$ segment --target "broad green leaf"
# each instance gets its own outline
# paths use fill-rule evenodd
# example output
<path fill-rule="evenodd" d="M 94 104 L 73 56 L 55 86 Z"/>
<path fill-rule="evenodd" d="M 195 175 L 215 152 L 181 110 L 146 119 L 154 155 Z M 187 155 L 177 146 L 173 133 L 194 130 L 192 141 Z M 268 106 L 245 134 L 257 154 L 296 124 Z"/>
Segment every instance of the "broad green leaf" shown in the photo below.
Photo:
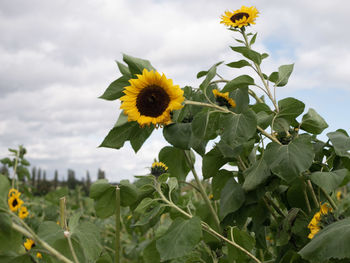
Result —
<path fill-rule="evenodd" d="M 220 213 L 219 215 L 221 220 L 225 218 L 225 216 L 231 213 L 236 211 L 241 207 L 245 200 L 245 196 L 244 191 L 240 184 L 237 183 L 234 178 L 230 178 L 221 192 L 220 203 Z"/>
<path fill-rule="evenodd" d="M 205 91 L 209 85 L 211 81 L 215 76 L 216 74 L 216 70 L 219 65 L 223 63 L 223 61 L 215 64 L 209 69 L 204 80 L 200 85 L 200 89 L 205 92 Z"/>
<path fill-rule="evenodd" d="M 299 176 L 300 173 L 308 169 L 311 165 L 313 161 L 314 155 L 313 148 L 311 142 L 304 138 L 298 137 L 292 141 L 287 145 L 280 145 L 274 142 L 269 144 L 265 152 L 265 160 L 270 167 L 273 173 L 280 177 L 282 179 L 289 183 Z"/>
<path fill-rule="evenodd" d="M 128 77 L 123 76 L 119 78 L 111 83 L 105 91 L 99 98 L 107 100 L 115 100 L 125 95 L 123 92 L 125 88 L 125 87 L 130 86 L 129 79 Z"/>
<path fill-rule="evenodd" d="M 176 177 L 172 177 L 168 179 L 170 180 L 168 182 L 169 190 L 169 195 L 170 195 L 172 191 L 177 189 L 178 187 L 178 182 Z"/>
<path fill-rule="evenodd" d="M 229 97 L 233 99 L 236 103 L 236 107 L 232 110 L 236 113 L 240 113 L 245 112 L 249 105 L 249 100 L 248 87 L 242 87 L 236 89 L 231 92 L 230 91 Z"/>
<path fill-rule="evenodd" d="M 294 66 L 294 64 L 289 64 L 287 65 L 283 65 L 279 67 L 278 72 L 278 78 L 275 84 L 278 87 L 285 86 L 288 82 L 288 80 L 293 70 Z"/>
<path fill-rule="evenodd" d="M 238 47 L 231 47 L 232 50 L 242 54 L 245 57 L 251 60 L 259 65 L 261 64 L 261 54 L 260 54 L 257 52 L 246 47 L 242 47 L 240 46 Z"/>
<path fill-rule="evenodd" d="M 50 221 L 45 221 L 40 224 L 37 233 L 39 237 L 50 245 L 52 246 L 57 240 L 64 238 L 63 229 L 58 225 L 54 222 Z"/>
<path fill-rule="evenodd" d="M 59 252 L 65 256 L 73 262 L 74 262 L 70 247 L 68 243 L 67 238 L 60 238 L 62 239 L 58 239 L 53 245 L 54 248 Z M 85 258 L 84 253 L 82 246 L 84 246 L 84 244 L 81 244 L 79 240 L 78 241 L 75 237 L 73 238 L 72 239 L 72 245 L 78 260 L 78 262 L 89 262 L 87 258 Z"/>
<path fill-rule="evenodd" d="M 243 184 L 243 189 L 246 191 L 250 191 L 255 189 L 261 184 L 265 182 L 266 180 L 271 174 L 270 170 L 263 157 L 262 157 L 250 167 L 246 170 L 245 169 L 244 174 L 245 180 Z"/>
<path fill-rule="evenodd" d="M 147 197 L 143 199 L 139 204 L 134 211 L 135 212 L 141 214 L 145 212 L 148 208 L 149 207 L 155 202 L 158 202 L 153 199 L 148 197 Z"/>
<path fill-rule="evenodd" d="M 312 240 L 302 249 L 298 253 L 305 259 L 309 260 L 313 262 L 325 262 L 331 258 L 336 259 L 341 259 L 350 258 L 350 251 L 349 247 L 350 239 L 350 218 L 347 218 L 331 224 L 326 227 L 316 234 Z"/>
<path fill-rule="evenodd" d="M 310 108 L 308 112 L 303 116 L 301 125 L 301 129 L 302 129 L 313 134 L 321 134 L 325 128 L 326 129 L 328 126 L 328 125 L 325 121 L 314 109 Z"/>
<path fill-rule="evenodd" d="M 190 168 L 187 163 L 183 150 L 173 147 L 169 146 L 165 146 L 167 147 L 162 148 L 158 156 L 159 161 L 163 162 L 164 163 L 168 166 L 168 173 L 175 177 L 180 181 L 184 181 L 185 180 L 187 175 L 190 170 Z"/>
<path fill-rule="evenodd" d="M 8 252 L 9 254 L 13 254 L 14 251 L 16 254 L 22 250 L 23 240 L 23 235 L 9 227 L 8 223 L 10 223 L 8 217 L 7 219 L 3 218 L 2 221 L 2 226 L 6 226 L 9 228 L 7 229 L 1 229 L 0 232 L 0 255 L 4 254 L 4 252 Z M 0 213 L 0 216 L 3 216 L 3 213 Z"/>
<path fill-rule="evenodd" d="M 311 181 L 328 192 L 330 192 L 336 190 L 342 183 L 348 172 L 348 170 L 346 169 L 340 169 L 342 170 L 337 170 L 329 172 L 315 172 L 310 175 L 310 177 Z"/>
<path fill-rule="evenodd" d="M 230 92 L 238 88 L 245 87 L 246 87 L 249 85 L 253 85 L 254 83 L 254 79 L 247 75 L 241 75 L 232 80 L 225 85 L 222 91 L 223 92 Z"/>
<path fill-rule="evenodd" d="M 285 120 L 292 121 L 301 114 L 303 113 L 305 106 L 306 105 L 302 102 L 296 99 L 290 97 L 281 100 L 278 102 L 279 110 L 277 117 L 287 119 Z"/>
<path fill-rule="evenodd" d="M 255 33 L 252 38 L 251 38 L 249 46 L 250 45 L 251 46 L 255 43 L 257 35 L 257 33 Z"/>
<path fill-rule="evenodd" d="M 133 223 L 132 227 L 140 226 L 144 226 L 147 225 L 150 227 L 151 227 L 156 223 L 159 221 L 160 216 L 163 212 L 165 208 L 165 207 L 160 205 L 158 202 L 154 202 L 148 207 L 146 212 L 141 215 L 140 220 L 138 220 L 134 225 Z"/>
<path fill-rule="evenodd" d="M 234 175 L 232 171 L 228 171 L 223 169 L 217 172 L 216 175 L 213 176 L 212 183 L 212 187 L 213 199 L 215 200 L 219 200 L 220 198 L 221 192 L 224 187 L 229 179 L 233 178 Z"/>
<path fill-rule="evenodd" d="M 126 77 L 127 77 L 131 78 L 131 74 L 129 68 L 125 65 L 117 61 L 116 61 L 118 68 L 121 74 L 125 76 Z"/>
<path fill-rule="evenodd" d="M 146 60 L 134 57 L 124 54 L 123 55 L 123 60 L 128 66 L 131 74 L 133 75 L 138 74 L 142 74 L 143 70 L 143 69 L 147 69 L 148 71 L 155 70 L 155 69 L 148 60 Z"/>
<path fill-rule="evenodd" d="M 269 81 L 276 83 L 279 77 L 279 76 L 278 72 L 272 72 L 268 78 Z"/>
<path fill-rule="evenodd" d="M 156 247 L 160 255 L 161 260 L 163 261 L 181 257 L 185 255 L 193 249 L 199 242 L 202 236 L 201 223 L 200 218 L 196 217 L 186 220 L 182 218 L 178 217 L 173 222 L 166 233 L 156 241 Z"/>
<path fill-rule="evenodd" d="M 7 202 L 8 193 L 10 188 L 10 184 L 8 178 L 5 176 L 0 174 L 0 207 L 5 208 L 7 208 L 8 207 Z"/>
<path fill-rule="evenodd" d="M 211 177 L 214 177 L 222 166 L 228 162 L 229 160 L 223 157 L 220 151 L 217 147 L 214 147 L 214 148 L 203 156 L 202 163 L 202 172 L 204 179 L 207 179 Z"/>
<path fill-rule="evenodd" d="M 106 218 L 114 214 L 116 206 L 116 200 L 115 187 L 109 184 L 107 180 L 106 179 L 102 179 L 97 181 L 93 183 L 90 189 L 90 197 L 95 200 L 95 205 L 96 215 L 101 218 Z"/>
<path fill-rule="evenodd" d="M 186 150 L 190 149 L 191 145 L 191 141 L 192 133 L 191 123 L 176 123 L 168 125 L 163 129 L 163 135 L 166 140 L 171 144 L 177 148 L 181 149 Z"/>
<path fill-rule="evenodd" d="M 157 250 L 156 246 L 156 242 L 154 239 L 152 242 L 147 245 L 143 251 L 143 258 L 145 263 L 160 263 L 160 256 L 158 251 Z"/>
<path fill-rule="evenodd" d="M 205 139 L 210 140 L 216 138 L 219 127 L 218 127 L 221 114 L 221 113 L 209 111 L 204 111 L 195 115 L 191 125 L 193 134 L 198 138 L 201 139 Z"/>
<path fill-rule="evenodd" d="M 256 114 L 257 119 L 257 123 L 261 128 L 266 129 L 272 122 L 273 118 L 273 114 L 268 114 L 268 113 L 264 111 L 261 111 Z M 275 125 L 274 126 L 275 128 Z"/>
<path fill-rule="evenodd" d="M 149 137 L 152 133 L 154 129 L 154 127 L 152 126 L 146 126 L 142 128 L 138 127 L 134 129 L 130 136 L 129 140 L 132 147 L 135 152 L 136 153 L 137 153 L 144 143 Z"/>
<path fill-rule="evenodd" d="M 201 71 L 199 72 L 198 72 L 196 77 L 199 78 L 200 78 L 208 74 L 208 71 Z"/>
<path fill-rule="evenodd" d="M 255 240 L 248 232 L 241 230 L 237 227 L 233 227 L 232 231 L 232 235 L 235 243 L 236 243 L 250 252 L 254 247 L 255 245 Z M 233 259 L 234 259 L 238 262 L 243 262 L 247 259 L 247 255 L 238 249 L 232 246 L 233 245 L 228 245 L 228 256 Z M 230 233 L 231 229 L 230 228 L 229 233 Z"/>
<path fill-rule="evenodd" d="M 120 191 L 120 198 L 121 206 L 129 206 L 133 204 L 134 204 L 138 197 L 138 191 L 137 187 L 133 184 L 130 183 L 129 180 L 121 180 L 119 185 Z M 113 187 L 114 189 L 116 188 L 114 187 Z"/>
<path fill-rule="evenodd" d="M 335 131 L 337 132 L 331 132 L 327 134 L 331 142 L 334 147 L 335 152 L 338 156 L 350 158 L 350 137 L 339 131 Z"/>
<path fill-rule="evenodd" d="M 232 68 L 241 68 L 246 66 L 250 66 L 251 65 L 248 61 L 244 60 L 239 60 L 239 61 L 228 63 L 230 64 L 225 64 L 228 66 Z"/>

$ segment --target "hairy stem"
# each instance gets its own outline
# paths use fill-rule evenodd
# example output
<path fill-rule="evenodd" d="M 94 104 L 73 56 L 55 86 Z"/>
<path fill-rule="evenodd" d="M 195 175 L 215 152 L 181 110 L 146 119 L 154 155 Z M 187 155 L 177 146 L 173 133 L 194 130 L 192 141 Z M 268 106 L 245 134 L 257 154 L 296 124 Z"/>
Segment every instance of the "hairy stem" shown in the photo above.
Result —
<path fill-rule="evenodd" d="M 18 164 L 19 155 L 20 149 L 19 149 L 16 154 L 14 167 L 13 171 L 12 184 L 12 188 L 16 187 L 14 186 L 15 182 L 16 172 Z M 18 185 L 17 183 L 17 187 L 18 189 Z"/>
<path fill-rule="evenodd" d="M 197 174 L 193 164 L 192 160 L 189 155 L 188 152 L 184 151 L 184 154 L 189 165 L 193 175 L 195 179 L 201 194 L 206 204 L 210 210 L 210 211 L 215 222 L 216 227 L 220 232 L 220 221 L 217 215 L 217 213 L 213 207 L 201 182 Z"/>
<path fill-rule="evenodd" d="M 312 184 L 310 180 L 307 180 L 307 185 L 311 193 L 312 198 L 314 203 L 315 203 L 316 207 L 319 207 L 319 201 L 317 199 L 316 195 L 312 186 Z"/>
<path fill-rule="evenodd" d="M 116 209 L 115 213 L 116 221 L 116 226 L 115 236 L 116 240 L 115 245 L 115 263 L 119 263 L 120 261 L 120 189 L 117 184 L 116 189 Z"/>

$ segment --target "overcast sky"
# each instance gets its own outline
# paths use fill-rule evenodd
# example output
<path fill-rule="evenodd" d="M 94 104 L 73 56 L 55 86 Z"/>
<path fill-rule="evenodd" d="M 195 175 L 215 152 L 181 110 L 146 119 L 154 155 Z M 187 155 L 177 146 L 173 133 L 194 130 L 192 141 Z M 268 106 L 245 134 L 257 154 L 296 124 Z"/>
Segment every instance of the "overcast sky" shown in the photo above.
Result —
<path fill-rule="evenodd" d="M 159 72 L 163 72 L 177 84 L 197 87 L 199 82 L 195 77 L 198 71 L 207 69 L 213 64 L 222 60 L 228 63 L 240 58 L 230 50 L 229 45 L 234 45 L 233 34 L 220 23 L 220 15 L 226 10 L 234 10 L 244 6 L 256 6 L 260 13 L 255 25 L 248 30 L 258 33 L 255 50 L 271 54 L 262 66 L 264 72 L 269 73 L 276 70 L 280 64 L 295 63 L 295 69 L 287 86 L 277 90 L 278 99 L 291 96 L 304 101 L 307 109 L 311 106 L 324 117 L 330 126 L 326 132 L 342 128 L 349 130 L 350 94 L 350 36 L 348 28 L 350 24 L 350 2 L 337 0 L 304 1 L 260 0 L 256 1 L 148 0 L 1 0 L 0 8 L 0 158 L 8 156 L 7 148 L 23 144 L 28 150 L 28 158 L 33 165 L 46 169 L 49 177 L 58 169 L 60 177 L 64 177 L 68 168 L 74 169 L 79 177 L 84 176 L 87 169 L 95 179 L 98 168 L 104 169 L 109 180 L 131 179 L 136 174 L 146 174 L 149 167 L 161 148 L 167 145 L 158 129 L 136 155 L 128 143 L 120 150 L 97 148 L 114 124 L 119 114 L 119 101 L 110 102 L 98 99 L 110 82 L 120 77 L 114 60 L 122 61 L 122 53 L 149 59 Z M 237 70 L 218 68 L 227 79 L 232 79 L 241 73 Z"/>

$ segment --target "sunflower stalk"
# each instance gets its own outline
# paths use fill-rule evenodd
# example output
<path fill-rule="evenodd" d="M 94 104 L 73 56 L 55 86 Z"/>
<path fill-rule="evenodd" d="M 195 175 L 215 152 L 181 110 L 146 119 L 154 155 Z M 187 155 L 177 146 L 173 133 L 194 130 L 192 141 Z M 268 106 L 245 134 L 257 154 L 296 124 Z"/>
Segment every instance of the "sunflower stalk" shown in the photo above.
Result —
<path fill-rule="evenodd" d="M 201 225 L 203 229 L 204 230 L 215 237 L 220 239 L 235 247 L 244 253 L 258 263 L 262 263 L 261 261 L 248 251 L 244 248 L 242 247 L 234 241 L 232 241 L 223 236 L 210 227 L 206 222 L 201 221 Z M 193 217 L 192 215 L 183 210 L 175 204 L 174 203 L 169 201 L 164 195 L 161 189 L 159 182 L 155 179 L 154 180 L 154 187 L 160 196 L 162 201 L 168 205 L 169 207 L 173 208 L 190 219 Z"/>
<path fill-rule="evenodd" d="M 17 171 L 18 161 L 19 157 L 20 149 L 19 149 L 16 154 L 14 167 L 13 170 L 12 183 L 12 187 L 14 190 L 15 185 L 16 169 Z M 18 180 L 17 182 L 17 190 L 18 188 Z"/>
<path fill-rule="evenodd" d="M 195 179 L 201 194 L 206 204 L 210 210 L 211 213 L 215 223 L 217 229 L 220 231 L 221 227 L 220 226 L 220 221 L 217 215 L 217 213 L 212 205 L 204 188 L 197 174 L 193 164 L 192 160 L 189 155 L 188 152 L 184 151 L 184 154 L 189 165 L 193 175 Z"/>
<path fill-rule="evenodd" d="M 118 185 L 116 187 L 116 201 L 115 220 L 115 242 L 115 263 L 119 263 L 120 261 L 120 189 Z"/>

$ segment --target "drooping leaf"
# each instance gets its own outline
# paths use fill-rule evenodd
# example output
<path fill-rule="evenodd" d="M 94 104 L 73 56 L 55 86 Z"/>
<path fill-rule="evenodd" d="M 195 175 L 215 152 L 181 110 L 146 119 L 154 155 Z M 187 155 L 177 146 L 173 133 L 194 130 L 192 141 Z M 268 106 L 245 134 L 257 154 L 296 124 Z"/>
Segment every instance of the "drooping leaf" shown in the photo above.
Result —
<path fill-rule="evenodd" d="M 349 170 L 345 169 L 340 169 L 342 170 L 337 170 L 329 172 L 315 172 L 310 175 L 310 177 L 311 181 L 328 192 L 334 191 L 336 189 L 341 185 Z"/>
<path fill-rule="evenodd" d="M 265 181 L 271 174 L 270 170 L 264 159 L 265 158 L 261 158 L 246 170 L 245 169 L 244 174 L 245 180 L 243 184 L 243 189 L 246 191 L 250 191 L 255 189 L 256 187 L 265 182 Z"/>
<path fill-rule="evenodd" d="M 200 89 L 203 91 L 205 91 L 208 87 L 211 81 L 215 76 L 216 74 L 216 70 L 219 65 L 223 63 L 223 61 L 215 64 L 207 71 L 206 77 L 202 83 L 200 85 Z M 201 73 L 200 75 L 202 75 Z"/>
<path fill-rule="evenodd" d="M 194 118 L 191 125 L 193 134 L 198 138 L 201 139 L 205 139 L 209 140 L 213 139 L 217 136 L 217 132 L 221 113 L 209 111 L 204 111 L 199 113 L 194 117 Z"/>
<path fill-rule="evenodd" d="M 238 88 L 245 87 L 246 87 L 249 85 L 253 85 L 255 80 L 248 75 L 241 75 L 230 81 L 225 85 L 222 91 L 223 92 L 230 92 Z"/>
<path fill-rule="evenodd" d="M 123 55 L 123 61 L 128 65 L 130 72 L 133 76 L 137 74 L 142 74 L 143 69 L 147 69 L 148 71 L 155 70 L 155 69 L 148 60 L 146 60 L 134 57 L 124 54 Z"/>
<path fill-rule="evenodd" d="M 202 163 L 202 172 L 204 179 L 207 179 L 216 175 L 219 170 L 223 165 L 229 161 L 229 159 L 223 157 L 220 151 L 217 147 L 214 147 L 214 148 L 203 156 Z"/>
<path fill-rule="evenodd" d="M 128 77 L 123 76 L 119 78 L 111 83 L 105 91 L 99 98 L 107 100 L 115 100 L 125 95 L 123 92 L 125 88 L 125 87 L 130 86 L 129 79 Z"/>
<path fill-rule="evenodd" d="M 162 148 L 158 155 L 159 161 L 160 161 L 164 163 L 169 167 L 168 172 L 172 175 L 170 176 L 175 176 L 180 181 L 184 181 L 187 175 L 190 170 L 190 168 L 187 163 L 183 150 L 173 147 L 167 146 L 163 148 Z"/>
<path fill-rule="evenodd" d="M 233 232 L 232 233 L 233 238 L 235 242 L 236 243 L 250 252 L 254 247 L 255 245 L 255 240 L 248 232 L 241 230 L 234 226 L 232 230 L 228 230 Z M 245 262 L 248 258 L 246 254 L 231 245 L 228 245 L 228 256 L 233 259 L 234 259 L 238 262 Z"/>
<path fill-rule="evenodd" d="M 220 203 L 220 219 L 222 219 L 227 215 L 238 210 L 241 207 L 245 200 L 245 196 L 244 191 L 241 185 L 236 182 L 234 178 L 230 178 L 226 183 L 225 187 L 223 188 L 221 192 Z"/>
<path fill-rule="evenodd" d="M 294 64 L 289 64 L 287 65 L 283 65 L 279 67 L 278 72 L 278 78 L 275 84 L 278 87 L 285 86 L 288 82 L 288 80 L 293 70 L 294 66 Z"/>
<path fill-rule="evenodd" d="M 250 66 L 251 65 L 248 61 L 244 60 L 239 60 L 239 61 L 228 63 L 230 64 L 225 64 L 228 66 L 232 68 L 241 68 L 246 66 Z"/>
<path fill-rule="evenodd" d="M 279 108 L 279 112 L 277 116 L 280 118 L 283 118 L 289 121 L 291 121 L 293 120 L 300 115 L 304 111 L 305 105 L 304 103 L 296 99 L 290 97 L 280 100 L 278 103 Z"/>
<path fill-rule="evenodd" d="M 233 178 L 234 175 L 232 171 L 228 171 L 223 169 L 221 170 L 220 170 L 213 176 L 212 183 L 212 187 L 213 199 L 215 200 L 219 200 L 221 195 L 221 192 L 224 187 L 229 179 L 232 178 Z"/>
<path fill-rule="evenodd" d="M 338 156 L 350 158 L 350 137 L 346 135 L 342 132 L 338 131 L 334 132 L 331 132 L 327 134 L 331 142 L 334 147 L 335 152 Z"/>
<path fill-rule="evenodd" d="M 328 126 L 328 125 L 325 121 L 314 109 L 310 108 L 308 112 L 303 116 L 301 125 L 301 129 L 302 129 L 313 134 L 321 134 L 325 128 L 326 129 Z"/>
<path fill-rule="evenodd" d="M 251 60 L 259 65 L 261 64 L 261 54 L 260 54 L 257 52 L 246 47 L 242 47 L 240 46 L 238 47 L 231 47 L 232 50 L 242 54 L 245 57 Z"/>
<path fill-rule="evenodd" d="M 202 236 L 201 223 L 200 218 L 196 217 L 186 220 L 182 218 L 178 217 L 173 222 L 165 234 L 156 241 L 156 247 L 160 255 L 161 260 L 163 261 L 181 257 L 185 255 L 193 249 L 199 242 Z"/>

